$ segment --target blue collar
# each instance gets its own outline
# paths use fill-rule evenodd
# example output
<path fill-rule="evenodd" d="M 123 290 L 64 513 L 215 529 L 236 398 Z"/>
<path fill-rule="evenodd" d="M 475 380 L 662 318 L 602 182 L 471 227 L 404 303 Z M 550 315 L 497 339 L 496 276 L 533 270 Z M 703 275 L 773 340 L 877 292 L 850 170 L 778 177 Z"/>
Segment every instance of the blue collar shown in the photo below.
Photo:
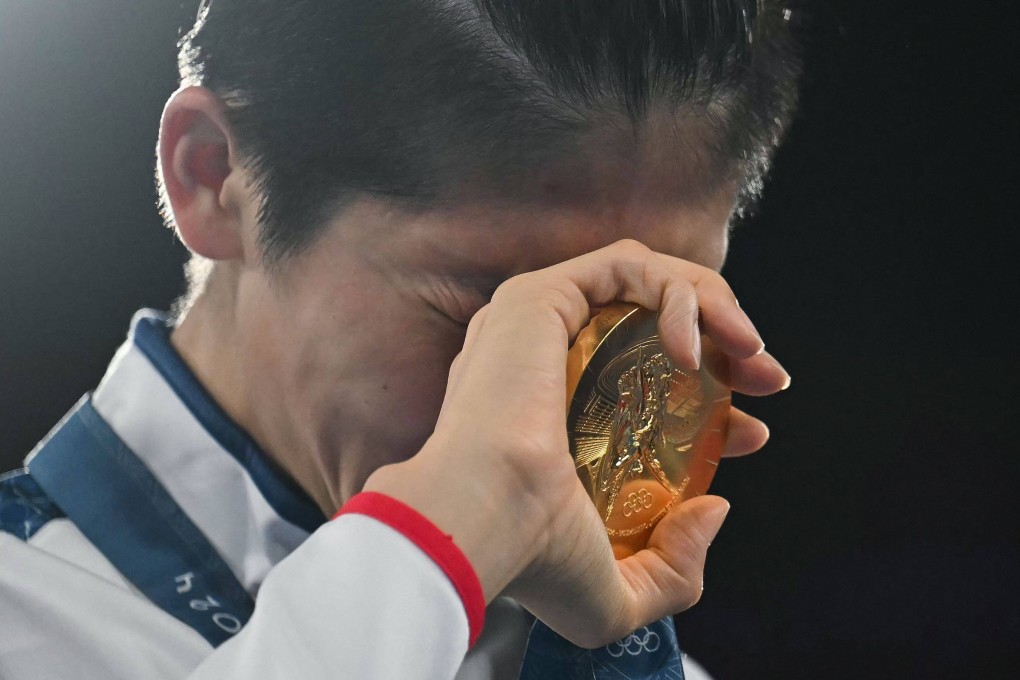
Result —
<path fill-rule="evenodd" d="M 281 517 L 310 533 L 323 524 L 327 519 L 317 505 L 292 481 L 276 469 L 259 447 L 219 406 L 199 382 L 170 343 L 170 329 L 164 314 L 146 309 L 136 313 L 132 323 L 131 337 L 134 343 L 151 362 L 196 419 L 214 439 L 244 467 L 261 493 Z"/>
<path fill-rule="evenodd" d="M 215 647 L 242 628 L 253 610 L 255 594 L 267 572 L 327 519 L 302 489 L 278 471 L 250 437 L 215 403 L 169 342 L 170 330 L 163 315 L 144 309 L 135 315 L 128 341 L 121 347 L 96 392 L 83 398 L 26 460 L 29 479 L 58 510 L 63 512 L 130 582 L 162 609 L 193 628 Z"/>

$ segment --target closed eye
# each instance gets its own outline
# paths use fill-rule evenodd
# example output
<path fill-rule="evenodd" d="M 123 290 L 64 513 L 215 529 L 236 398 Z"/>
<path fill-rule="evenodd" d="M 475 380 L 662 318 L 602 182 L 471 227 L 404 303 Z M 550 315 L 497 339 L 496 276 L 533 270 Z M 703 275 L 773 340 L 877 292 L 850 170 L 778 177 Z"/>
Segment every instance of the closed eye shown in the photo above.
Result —
<path fill-rule="evenodd" d="M 473 316 L 490 301 L 495 291 L 503 281 L 503 277 L 483 276 L 450 276 L 436 279 L 431 287 L 430 305 L 443 316 L 461 326 L 466 328 Z"/>

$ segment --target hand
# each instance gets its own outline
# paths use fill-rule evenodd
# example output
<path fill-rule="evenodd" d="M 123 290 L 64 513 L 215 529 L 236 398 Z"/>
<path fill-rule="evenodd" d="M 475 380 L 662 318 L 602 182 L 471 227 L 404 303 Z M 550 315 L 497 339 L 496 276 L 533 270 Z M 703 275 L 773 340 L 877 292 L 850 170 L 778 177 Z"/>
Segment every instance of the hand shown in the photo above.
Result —
<path fill-rule="evenodd" d="M 763 343 L 723 279 L 714 270 L 654 252 L 637 243 L 626 241 L 505 282 L 469 325 L 464 347 L 451 368 L 446 397 L 433 436 L 412 460 L 378 469 L 364 487 L 402 499 L 450 534 L 475 566 L 488 601 L 505 590 L 556 631 L 577 645 L 593 647 L 612 641 L 645 624 L 694 605 L 700 595 L 705 554 L 729 507 L 725 500 L 711 495 L 692 499 L 672 509 L 658 524 L 646 549 L 616 562 L 601 520 L 578 479 L 568 449 L 565 406 L 566 350 L 596 308 L 618 299 L 659 311 L 659 331 L 664 349 L 676 365 L 693 368 L 700 362 L 700 334 L 704 331 L 729 359 L 728 380 L 734 390 L 758 396 L 784 389 L 790 377 L 763 349 Z M 758 449 L 768 437 L 765 425 L 745 413 L 733 410 L 727 454 L 738 455 Z"/>

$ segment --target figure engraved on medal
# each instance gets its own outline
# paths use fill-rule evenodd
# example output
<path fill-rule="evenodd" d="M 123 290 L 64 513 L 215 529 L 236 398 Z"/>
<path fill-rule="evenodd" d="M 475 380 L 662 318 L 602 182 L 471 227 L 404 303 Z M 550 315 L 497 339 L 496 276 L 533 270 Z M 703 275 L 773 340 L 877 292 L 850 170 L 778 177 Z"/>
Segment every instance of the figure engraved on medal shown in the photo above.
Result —
<path fill-rule="evenodd" d="M 639 348 L 637 364 L 622 371 L 617 382 L 618 396 L 610 443 L 606 454 L 598 462 L 594 476 L 597 487 L 606 497 L 605 516 L 607 520 L 616 506 L 621 489 L 627 480 L 641 476 L 649 476 L 663 486 L 672 500 L 681 493 L 673 485 L 664 471 L 656 453 L 668 450 L 663 428 L 673 375 L 666 357 L 660 351 L 645 358 Z M 640 511 L 642 505 L 636 505 L 635 510 Z M 650 517 L 643 525 L 654 519 Z"/>

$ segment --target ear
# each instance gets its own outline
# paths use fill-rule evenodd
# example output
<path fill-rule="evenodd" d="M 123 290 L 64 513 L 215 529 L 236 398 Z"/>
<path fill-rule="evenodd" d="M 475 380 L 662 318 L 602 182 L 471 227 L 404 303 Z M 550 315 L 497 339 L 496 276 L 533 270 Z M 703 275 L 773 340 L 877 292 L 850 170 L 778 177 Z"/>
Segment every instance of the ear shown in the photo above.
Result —
<path fill-rule="evenodd" d="M 160 127 L 158 147 L 158 164 L 172 214 L 182 240 L 191 251 L 212 260 L 244 259 L 243 201 L 248 200 L 245 192 L 237 189 L 246 187 L 243 168 L 236 161 L 232 134 L 225 117 L 222 101 L 208 89 L 193 86 L 176 91 L 165 105 Z"/>

